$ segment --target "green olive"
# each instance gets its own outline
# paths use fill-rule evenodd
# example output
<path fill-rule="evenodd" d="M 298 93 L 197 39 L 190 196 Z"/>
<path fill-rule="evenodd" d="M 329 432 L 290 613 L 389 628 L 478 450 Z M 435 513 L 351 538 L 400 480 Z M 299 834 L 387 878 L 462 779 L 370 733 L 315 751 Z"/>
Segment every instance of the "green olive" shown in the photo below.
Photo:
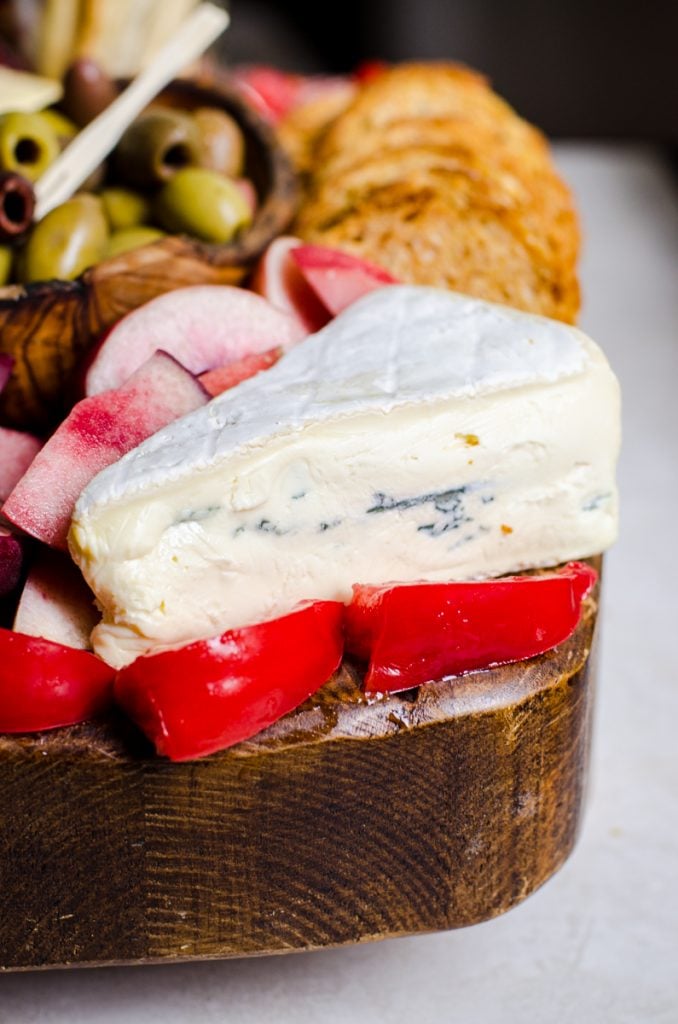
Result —
<path fill-rule="evenodd" d="M 39 112 L 38 116 L 47 123 L 55 134 L 61 149 L 62 149 L 74 138 L 78 131 L 77 126 L 72 121 L 59 111 L 52 108 L 48 108 Z"/>
<path fill-rule="evenodd" d="M 0 246 L 0 287 L 6 284 L 10 279 L 13 260 L 13 250 L 6 246 Z"/>
<path fill-rule="evenodd" d="M 127 184 L 141 188 L 151 187 L 168 181 L 179 169 L 199 163 L 199 148 L 197 127 L 189 116 L 178 111 L 156 107 L 142 115 L 127 129 L 118 144 L 115 154 L 115 165 L 121 180 Z"/>
<path fill-rule="evenodd" d="M 34 228 L 25 248 L 22 263 L 22 279 L 25 283 L 53 279 L 74 279 L 88 267 L 99 261 L 103 257 L 108 239 L 108 228 L 99 197 L 83 193 L 76 196 L 52 210 Z"/>
<path fill-rule="evenodd" d="M 106 247 L 104 258 L 112 258 L 154 242 L 167 236 L 163 231 L 148 225 L 138 225 L 116 231 L 111 236 Z"/>
<path fill-rule="evenodd" d="M 36 181 L 59 154 L 60 150 L 57 134 L 47 120 L 38 113 L 16 113 L 6 113 L 0 120 L 0 169 L 16 172 L 32 182 Z"/>
<path fill-rule="evenodd" d="M 251 223 L 252 213 L 242 193 L 232 181 L 210 170 L 191 167 L 177 172 L 158 194 L 155 210 L 158 222 L 169 231 L 189 234 L 208 242 L 229 242 L 239 230 Z"/>
<path fill-rule="evenodd" d="M 100 192 L 103 205 L 111 230 L 115 232 L 137 226 L 147 221 L 150 215 L 150 205 L 148 199 L 139 193 L 120 187 L 109 187 Z"/>
<path fill-rule="evenodd" d="M 244 166 L 245 144 L 243 133 L 234 119 L 228 114 L 216 108 L 207 107 L 195 109 L 193 116 L 198 130 L 200 150 L 200 162 L 202 166 L 230 177 L 237 177 L 241 175 Z"/>

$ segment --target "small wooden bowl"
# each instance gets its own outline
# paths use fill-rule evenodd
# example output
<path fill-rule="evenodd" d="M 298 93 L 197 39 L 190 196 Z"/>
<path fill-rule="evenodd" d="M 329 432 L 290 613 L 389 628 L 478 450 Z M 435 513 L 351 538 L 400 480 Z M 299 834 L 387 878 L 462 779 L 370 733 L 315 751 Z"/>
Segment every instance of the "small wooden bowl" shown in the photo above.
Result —
<path fill-rule="evenodd" d="M 207 69 L 195 80 L 173 82 L 160 96 L 169 105 L 188 108 L 204 105 L 218 106 L 230 113 L 240 124 L 246 138 L 246 172 L 256 187 L 260 202 L 252 225 L 236 242 L 224 245 L 207 244 L 187 237 L 171 237 L 100 263 L 84 272 L 75 282 L 52 281 L 26 286 L 13 285 L 0 289 L 0 351 L 14 357 L 13 375 L 0 397 L 0 423 L 35 431 L 46 430 L 64 414 L 72 397 L 73 376 L 82 358 L 101 334 L 126 313 L 166 291 L 194 284 L 237 284 L 272 239 L 285 230 L 294 215 L 297 195 L 295 172 L 269 127 L 238 95 L 222 72 Z"/>

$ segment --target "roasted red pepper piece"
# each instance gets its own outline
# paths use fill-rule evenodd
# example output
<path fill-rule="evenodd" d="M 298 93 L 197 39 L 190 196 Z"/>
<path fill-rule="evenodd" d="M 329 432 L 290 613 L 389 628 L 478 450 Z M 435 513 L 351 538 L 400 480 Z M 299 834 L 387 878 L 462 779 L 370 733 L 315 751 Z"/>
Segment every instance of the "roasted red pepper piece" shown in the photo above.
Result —
<path fill-rule="evenodd" d="M 115 671 L 94 655 L 86 651 L 74 649 L 55 642 L 0 628 L 0 732 L 20 733 L 38 731 L 77 723 L 98 716 L 111 705 Z"/>
<path fill-rule="evenodd" d="M 337 602 L 314 602 L 276 620 L 232 630 L 212 639 L 198 641 L 178 649 L 141 657 L 118 673 L 114 689 L 117 701 L 154 744 L 158 752 L 175 761 L 190 760 L 225 748 L 251 737 L 299 705 L 325 683 L 340 664 L 343 651 L 343 606 Z"/>
<path fill-rule="evenodd" d="M 572 562 L 557 572 L 532 576 L 516 576 L 476 582 L 418 583 L 410 585 L 354 586 L 352 602 L 346 613 L 346 650 L 370 664 L 365 679 L 365 692 L 393 692 L 414 687 L 426 681 L 532 657 L 561 644 L 575 629 L 580 617 L 582 601 L 596 583 L 597 572 L 584 563 Z"/>

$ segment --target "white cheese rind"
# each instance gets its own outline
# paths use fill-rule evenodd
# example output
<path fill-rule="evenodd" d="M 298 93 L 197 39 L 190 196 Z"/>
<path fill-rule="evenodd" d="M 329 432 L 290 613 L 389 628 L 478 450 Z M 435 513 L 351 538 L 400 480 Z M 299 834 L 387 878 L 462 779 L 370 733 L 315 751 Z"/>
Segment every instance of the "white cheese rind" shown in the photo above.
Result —
<path fill-rule="evenodd" d="M 565 325 L 446 292 L 414 287 L 389 287 L 366 297 L 270 369 L 167 428 L 98 476 L 78 501 L 71 538 L 73 552 L 105 613 L 94 637 L 97 651 L 114 665 L 126 663 L 145 650 L 172 645 L 284 613 L 304 598 L 348 598 L 353 582 L 484 577 L 604 551 L 615 538 L 617 518 L 614 472 L 619 442 L 619 399 L 616 381 L 601 351 L 582 333 Z"/>

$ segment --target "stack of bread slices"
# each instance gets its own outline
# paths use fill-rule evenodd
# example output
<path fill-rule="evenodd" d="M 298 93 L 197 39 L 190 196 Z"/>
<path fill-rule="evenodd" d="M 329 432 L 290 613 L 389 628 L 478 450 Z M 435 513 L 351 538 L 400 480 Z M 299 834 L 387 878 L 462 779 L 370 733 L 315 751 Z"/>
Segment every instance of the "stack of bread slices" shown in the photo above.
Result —
<path fill-rule="evenodd" d="M 291 149 L 310 153 L 307 193 L 295 229 L 303 239 L 343 249 L 384 266 L 400 281 L 445 287 L 573 323 L 580 306 L 576 272 L 580 232 L 570 193 L 554 168 L 546 139 L 491 90 L 483 76 L 455 64 L 409 64 L 386 70 L 361 87 L 341 113 L 320 125 L 314 120 L 314 137 L 298 138 L 303 121 L 297 112 L 294 123 L 281 126 L 281 136 Z"/>

